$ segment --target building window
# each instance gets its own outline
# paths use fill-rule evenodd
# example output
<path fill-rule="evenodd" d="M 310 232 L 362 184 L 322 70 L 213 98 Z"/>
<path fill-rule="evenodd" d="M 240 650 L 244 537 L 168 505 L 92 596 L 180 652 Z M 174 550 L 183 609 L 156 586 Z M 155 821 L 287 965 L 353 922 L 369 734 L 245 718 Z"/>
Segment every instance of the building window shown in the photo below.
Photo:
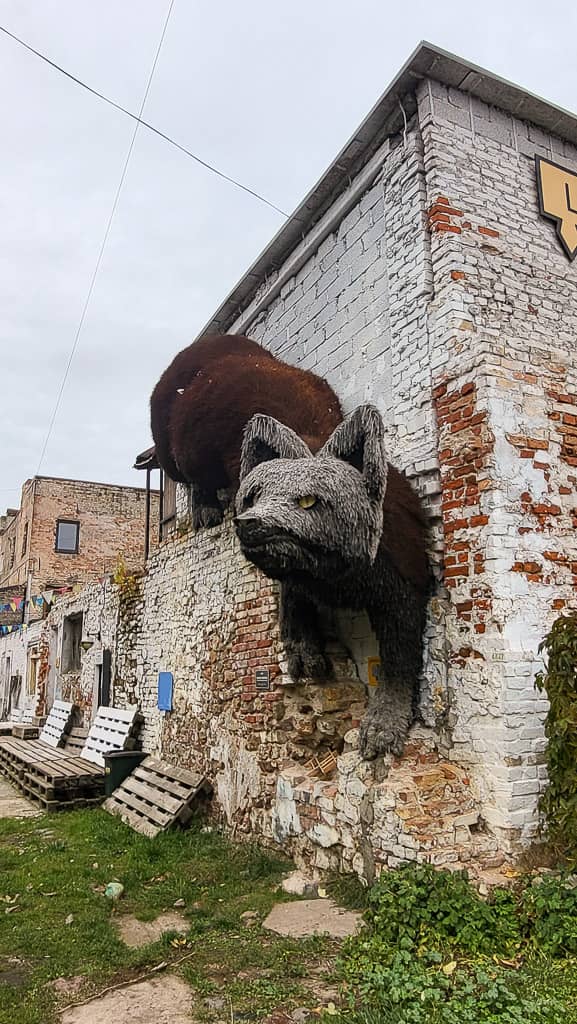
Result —
<path fill-rule="evenodd" d="M 77 553 L 79 545 L 79 527 L 80 525 L 78 521 L 58 520 L 56 530 L 56 540 L 55 551 L 65 553 Z"/>
<path fill-rule="evenodd" d="M 28 695 L 33 695 L 36 691 L 39 655 L 39 651 L 37 646 L 29 647 L 28 658 L 27 689 Z"/>
<path fill-rule="evenodd" d="M 176 493 L 177 483 L 163 474 L 163 498 L 161 528 L 161 537 L 164 538 L 173 530 L 176 524 Z"/>
<path fill-rule="evenodd" d="M 61 669 L 62 673 L 75 672 L 80 671 L 81 665 L 81 646 L 83 619 L 82 613 L 64 617 L 63 627 L 62 646 Z"/>
<path fill-rule="evenodd" d="M 21 557 L 24 557 L 26 554 L 28 543 L 28 521 L 24 525 L 22 545 L 21 552 Z"/>

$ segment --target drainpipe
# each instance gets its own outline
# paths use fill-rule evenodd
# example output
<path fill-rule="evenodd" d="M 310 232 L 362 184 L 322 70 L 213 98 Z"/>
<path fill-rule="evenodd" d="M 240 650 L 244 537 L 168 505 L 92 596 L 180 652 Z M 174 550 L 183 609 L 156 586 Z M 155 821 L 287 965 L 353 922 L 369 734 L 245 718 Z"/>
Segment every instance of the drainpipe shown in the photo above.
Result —
<path fill-rule="evenodd" d="M 150 542 L 150 521 L 151 499 L 150 485 L 151 473 L 150 467 L 146 469 L 146 495 L 145 518 L 145 545 L 144 558 L 146 564 L 149 556 Z"/>

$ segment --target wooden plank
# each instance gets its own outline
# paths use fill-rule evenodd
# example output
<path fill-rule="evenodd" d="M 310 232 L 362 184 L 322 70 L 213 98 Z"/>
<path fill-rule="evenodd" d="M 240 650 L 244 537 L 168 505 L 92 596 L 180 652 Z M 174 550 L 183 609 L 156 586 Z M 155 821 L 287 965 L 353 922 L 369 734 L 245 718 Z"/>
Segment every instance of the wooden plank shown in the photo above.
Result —
<path fill-rule="evenodd" d="M 199 773 L 186 769 L 181 769 L 165 762 L 159 760 L 152 755 L 144 760 L 139 767 L 145 767 L 161 775 L 183 783 L 187 786 L 197 786 L 202 777 Z"/>
<path fill-rule="evenodd" d="M 121 797 L 122 803 L 129 808 L 137 811 L 162 828 L 164 828 L 170 821 L 172 816 L 168 813 L 142 800 L 134 794 L 124 789 L 123 786 Z M 114 792 L 118 801 L 119 798 L 119 788 Z"/>
<path fill-rule="evenodd" d="M 180 810 L 183 800 L 171 796 L 167 793 L 162 792 L 136 779 L 131 775 L 126 778 L 121 785 L 122 797 L 124 799 L 125 793 L 129 792 L 137 796 L 155 807 L 166 814 L 168 818 L 173 817 Z"/>
<path fill-rule="evenodd" d="M 141 764 L 132 770 L 131 777 L 150 785 L 154 787 L 161 793 L 165 793 L 185 799 L 188 797 L 191 787 L 164 777 L 156 772 L 151 772 L 145 768 Z"/>
<path fill-rule="evenodd" d="M 136 831 L 149 837 L 153 838 L 162 830 L 151 822 L 146 818 L 122 804 L 117 803 L 112 796 L 105 801 L 103 807 L 110 813 L 119 816 L 122 820 Z"/>
<path fill-rule="evenodd" d="M 132 725 L 136 717 L 139 713 L 137 706 L 135 705 L 123 709 L 111 707 L 99 707 L 97 710 L 97 717 L 103 722 L 117 723 L 120 725 Z"/>

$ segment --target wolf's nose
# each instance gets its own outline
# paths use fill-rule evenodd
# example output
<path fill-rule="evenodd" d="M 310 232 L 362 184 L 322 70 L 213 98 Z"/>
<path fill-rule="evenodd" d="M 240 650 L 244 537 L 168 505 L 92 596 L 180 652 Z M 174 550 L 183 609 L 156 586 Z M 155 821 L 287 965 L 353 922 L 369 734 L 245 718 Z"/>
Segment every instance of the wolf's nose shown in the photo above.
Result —
<path fill-rule="evenodd" d="M 245 513 L 244 515 L 234 517 L 235 526 L 240 539 L 248 543 L 262 541 L 266 540 L 269 533 L 267 527 L 263 524 L 261 520 L 255 517 L 247 517 Z"/>

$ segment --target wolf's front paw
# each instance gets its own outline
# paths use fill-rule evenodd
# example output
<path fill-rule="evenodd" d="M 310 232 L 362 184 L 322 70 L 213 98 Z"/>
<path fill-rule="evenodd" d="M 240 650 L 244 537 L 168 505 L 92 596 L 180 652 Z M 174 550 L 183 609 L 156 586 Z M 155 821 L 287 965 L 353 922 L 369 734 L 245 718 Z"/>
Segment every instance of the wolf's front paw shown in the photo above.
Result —
<path fill-rule="evenodd" d="M 392 753 L 397 756 L 402 755 L 406 738 L 405 732 L 400 730 L 382 716 L 377 710 L 373 711 L 369 710 L 361 724 L 360 731 L 360 753 L 364 760 L 372 760 L 381 755 Z"/>
<path fill-rule="evenodd" d="M 221 524 L 223 520 L 223 513 L 221 508 L 210 505 L 195 505 L 192 509 L 191 516 L 193 529 L 197 530 L 204 528 L 213 528 Z"/>
<path fill-rule="evenodd" d="M 316 649 L 302 645 L 294 645 L 287 651 L 288 669 L 290 675 L 294 680 L 307 679 L 323 679 L 331 674 L 331 665 L 324 653 Z"/>

